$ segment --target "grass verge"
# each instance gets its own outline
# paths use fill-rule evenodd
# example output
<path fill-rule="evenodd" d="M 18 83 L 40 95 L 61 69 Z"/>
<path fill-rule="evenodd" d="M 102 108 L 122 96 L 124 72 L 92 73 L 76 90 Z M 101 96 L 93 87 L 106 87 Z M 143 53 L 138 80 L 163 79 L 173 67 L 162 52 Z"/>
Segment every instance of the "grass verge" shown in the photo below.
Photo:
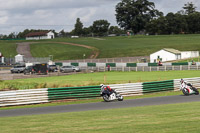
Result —
<path fill-rule="evenodd" d="M 130 108 L 116 109 L 93 111 L 80 112 L 66 113 L 53 114 L 43 115 L 39 115 L 14 117 L 0 118 L 1 125 L 0 123 L 1 132 L 8 132 L 23 133 L 30 132 L 28 133 L 37 132 L 45 132 L 64 133 L 68 132 L 73 133 L 100 133 L 104 132 L 108 133 L 115 132 L 121 133 L 119 132 L 128 133 L 132 132 L 147 133 L 170 133 L 168 132 L 178 133 L 199 132 L 200 128 L 199 124 L 200 118 L 199 114 L 200 112 L 200 102 L 194 102 L 192 103 L 173 104 L 165 105 L 149 106 Z"/>
<path fill-rule="evenodd" d="M 91 73 L 87 73 L 71 75 L 63 76 L 47 77 L 41 78 L 25 79 L 21 79 L 5 81 L 1 81 L 0 84 L 0 89 L 25 89 L 46 88 L 56 88 L 60 87 L 81 86 L 85 86 L 100 85 L 101 83 L 108 84 L 112 84 L 131 83 L 144 82 L 157 81 L 170 80 L 175 79 L 188 78 L 195 77 L 199 77 L 200 73 L 200 71 L 196 70 L 192 70 L 190 71 L 174 71 L 144 72 L 105 72 Z"/>

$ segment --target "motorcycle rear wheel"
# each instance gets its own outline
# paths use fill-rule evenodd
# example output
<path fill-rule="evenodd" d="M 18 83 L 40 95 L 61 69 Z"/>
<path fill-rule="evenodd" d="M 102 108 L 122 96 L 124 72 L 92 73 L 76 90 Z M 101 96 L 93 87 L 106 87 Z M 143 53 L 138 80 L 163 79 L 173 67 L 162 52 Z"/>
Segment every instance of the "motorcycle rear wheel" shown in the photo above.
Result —
<path fill-rule="evenodd" d="M 123 101 L 123 96 L 120 95 L 118 98 L 118 101 Z"/>
<path fill-rule="evenodd" d="M 195 87 L 191 88 L 195 91 L 195 95 L 199 95 L 199 92 Z"/>

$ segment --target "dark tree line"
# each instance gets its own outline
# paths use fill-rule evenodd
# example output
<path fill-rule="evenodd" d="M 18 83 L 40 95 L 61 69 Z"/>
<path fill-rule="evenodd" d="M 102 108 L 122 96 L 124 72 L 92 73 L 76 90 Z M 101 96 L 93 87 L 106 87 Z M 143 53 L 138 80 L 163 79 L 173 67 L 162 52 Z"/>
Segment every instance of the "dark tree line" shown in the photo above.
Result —
<path fill-rule="evenodd" d="M 120 26 L 126 30 L 130 30 L 134 33 L 136 34 L 142 31 L 144 32 L 142 33 L 147 33 L 155 35 L 156 34 L 180 34 L 184 33 L 187 34 L 191 34 L 200 33 L 200 12 L 196 11 L 196 8 L 192 2 L 190 3 L 185 4 L 182 10 L 175 13 L 170 12 L 165 17 L 162 12 L 158 11 L 155 7 L 154 3 L 147 0 L 123 0 L 117 4 L 116 9 L 116 16 L 117 22 Z"/>

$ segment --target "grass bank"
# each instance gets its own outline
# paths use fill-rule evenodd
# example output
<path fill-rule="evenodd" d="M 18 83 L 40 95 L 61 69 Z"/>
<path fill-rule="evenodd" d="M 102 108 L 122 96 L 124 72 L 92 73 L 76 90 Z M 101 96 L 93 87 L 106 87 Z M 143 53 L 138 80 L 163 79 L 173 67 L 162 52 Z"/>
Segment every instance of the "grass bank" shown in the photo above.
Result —
<path fill-rule="evenodd" d="M 149 72 L 107 72 L 91 73 L 87 73 L 72 75 L 62 76 L 48 77 L 42 78 L 22 79 L 3 81 L 0 82 L 0 89 L 25 89 L 44 88 L 50 88 L 78 86 L 85 86 L 100 85 L 101 83 L 108 84 L 132 83 L 142 82 L 159 81 L 175 79 L 198 77 L 199 77 L 200 73 L 200 71 L 196 70 L 194 70 L 189 71 L 169 71 Z"/>
<path fill-rule="evenodd" d="M 83 54 L 87 54 L 85 58 L 88 58 L 91 52 L 92 51 L 85 48 L 80 48 L 73 46 L 68 46 L 64 44 L 60 44 L 55 42 L 66 42 L 86 45 L 90 46 L 95 47 L 100 50 L 100 54 L 98 58 L 104 58 L 123 57 L 144 56 L 148 56 L 153 53 L 163 48 L 173 48 L 177 49 L 181 51 L 200 51 L 200 35 L 197 34 L 193 35 L 170 35 L 148 36 L 142 36 L 120 37 L 107 37 L 99 39 L 91 38 L 58 38 L 51 40 L 43 40 L 33 41 L 40 44 L 31 44 L 31 52 L 34 57 L 47 57 L 50 55 L 54 55 L 54 59 L 56 60 L 79 59 L 83 59 Z M 11 55 L 16 55 L 16 42 L 33 42 L 29 41 L 22 40 L 24 41 L 0 41 L 0 48 L 2 53 L 7 57 Z"/>
<path fill-rule="evenodd" d="M 47 132 L 62 133 L 66 132 L 77 133 L 100 133 L 105 132 L 109 133 L 114 132 L 129 132 L 152 133 L 166 133 L 171 132 L 178 133 L 199 132 L 200 128 L 199 124 L 200 116 L 199 117 L 200 109 L 199 102 L 192 102 L 194 103 L 171 104 L 167 105 L 151 106 L 140 107 L 119 109 L 115 109 L 95 111 L 78 112 L 70 113 L 65 113 L 42 115 L 25 116 L 19 117 L 14 117 L 0 118 L 1 125 L 0 123 L 1 132 L 13 132 L 17 133 L 36 132 Z"/>

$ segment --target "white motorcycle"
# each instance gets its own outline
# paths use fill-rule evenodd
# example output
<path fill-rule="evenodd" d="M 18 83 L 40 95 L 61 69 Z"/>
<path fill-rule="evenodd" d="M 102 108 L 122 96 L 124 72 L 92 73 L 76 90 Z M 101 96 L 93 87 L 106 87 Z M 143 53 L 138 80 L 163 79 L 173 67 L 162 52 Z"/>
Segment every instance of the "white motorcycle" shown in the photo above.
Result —
<path fill-rule="evenodd" d="M 189 83 L 187 83 L 183 82 L 181 85 L 181 89 L 179 89 L 183 92 L 184 96 L 185 94 L 186 96 L 196 94 L 194 95 L 199 95 L 199 91 Z"/>

